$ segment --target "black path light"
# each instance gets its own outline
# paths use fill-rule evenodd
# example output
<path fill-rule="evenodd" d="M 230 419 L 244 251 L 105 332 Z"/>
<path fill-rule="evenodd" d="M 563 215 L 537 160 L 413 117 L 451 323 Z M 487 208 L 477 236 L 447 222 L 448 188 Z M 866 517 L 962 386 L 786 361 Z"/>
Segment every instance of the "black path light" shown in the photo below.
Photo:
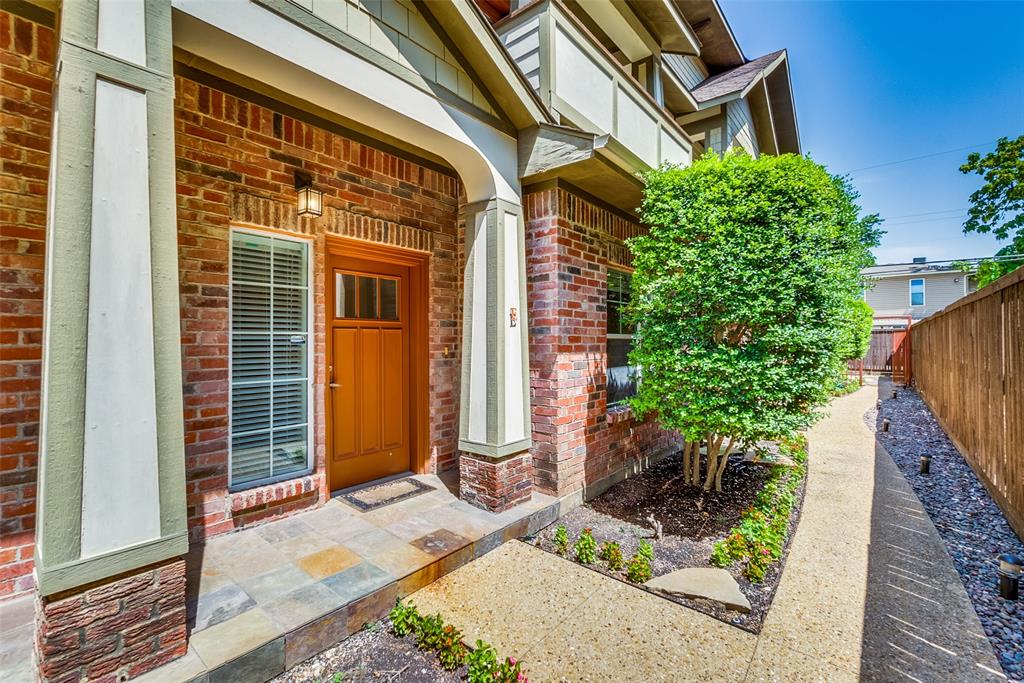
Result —
<path fill-rule="evenodd" d="M 1004 554 L 999 556 L 1000 565 L 998 570 L 999 580 L 999 588 L 1001 597 L 1007 600 L 1018 600 L 1018 594 L 1022 560 L 1013 554 Z"/>
<path fill-rule="evenodd" d="M 882 431 L 885 432 L 889 432 L 890 428 L 890 419 L 885 417 L 882 421 Z"/>
<path fill-rule="evenodd" d="M 896 389 L 892 389 L 891 396 L 892 399 L 896 399 L 898 395 L 898 391 Z"/>
<path fill-rule="evenodd" d="M 922 454 L 920 457 L 920 474 L 929 474 L 930 472 L 931 454 Z"/>
<path fill-rule="evenodd" d="M 882 403 L 881 399 L 878 399 L 876 402 L 876 409 L 880 410 L 882 407 Z"/>

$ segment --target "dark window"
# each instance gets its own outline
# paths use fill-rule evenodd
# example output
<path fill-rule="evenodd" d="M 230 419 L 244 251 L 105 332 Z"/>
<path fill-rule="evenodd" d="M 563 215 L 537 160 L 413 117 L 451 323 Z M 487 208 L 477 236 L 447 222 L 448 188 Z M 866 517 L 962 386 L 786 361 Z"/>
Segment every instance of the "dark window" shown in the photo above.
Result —
<path fill-rule="evenodd" d="M 607 311 L 607 405 L 612 406 L 635 394 L 638 374 L 636 368 L 628 364 L 628 354 L 632 347 L 634 329 L 625 319 L 624 312 L 630 301 L 631 295 L 631 275 L 623 271 L 608 270 L 607 279 L 606 307 Z"/>

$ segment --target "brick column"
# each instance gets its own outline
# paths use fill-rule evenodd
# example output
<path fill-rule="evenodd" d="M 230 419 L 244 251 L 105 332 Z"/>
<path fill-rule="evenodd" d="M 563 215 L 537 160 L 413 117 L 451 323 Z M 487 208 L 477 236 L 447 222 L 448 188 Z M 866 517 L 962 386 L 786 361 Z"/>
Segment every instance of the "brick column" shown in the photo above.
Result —
<path fill-rule="evenodd" d="M 61 4 L 57 77 L 55 86 L 47 226 L 36 570 L 38 580 L 37 661 L 41 681 L 125 680 L 185 653 L 185 591 L 183 554 L 187 551 L 175 200 L 171 10 L 170 0 L 137 0 L 116 3 L 82 0 Z"/>

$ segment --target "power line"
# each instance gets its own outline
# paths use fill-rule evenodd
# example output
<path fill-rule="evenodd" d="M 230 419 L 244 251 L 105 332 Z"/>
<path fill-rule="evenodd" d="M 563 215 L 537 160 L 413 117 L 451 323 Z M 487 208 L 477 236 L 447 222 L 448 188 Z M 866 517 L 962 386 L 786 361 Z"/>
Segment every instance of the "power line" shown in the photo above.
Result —
<path fill-rule="evenodd" d="M 880 264 L 870 268 L 883 268 L 893 266 L 923 266 L 925 267 L 938 264 L 953 263 L 974 263 L 988 260 L 993 261 L 1009 261 L 1024 260 L 1024 254 L 997 255 L 989 256 L 927 261 L 923 263 L 919 262 L 903 262 Z"/>
<path fill-rule="evenodd" d="M 910 162 L 943 155 L 992 145 L 996 141 L 992 141 L 953 149 L 946 150 L 918 156 L 896 160 L 859 168 L 848 171 L 847 173 L 853 173 L 883 167 Z"/>
<path fill-rule="evenodd" d="M 967 217 L 965 213 L 961 215 L 954 215 L 939 217 L 928 218 L 890 223 L 889 221 L 883 220 L 884 224 L 891 227 L 896 227 L 906 225 L 937 222 L 953 220 L 960 220 Z"/>
<path fill-rule="evenodd" d="M 949 213 L 954 212 L 963 212 L 968 210 L 968 207 L 963 207 L 961 208 L 949 209 L 938 211 L 926 212 L 893 216 L 885 219 L 888 220 L 892 220 L 920 216 L 924 216 Z"/>

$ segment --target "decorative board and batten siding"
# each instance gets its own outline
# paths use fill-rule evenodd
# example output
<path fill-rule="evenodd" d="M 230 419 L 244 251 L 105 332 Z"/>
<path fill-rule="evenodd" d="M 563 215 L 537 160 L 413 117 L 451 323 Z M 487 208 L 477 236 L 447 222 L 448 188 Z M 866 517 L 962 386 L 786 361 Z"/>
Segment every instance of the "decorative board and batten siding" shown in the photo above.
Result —
<path fill-rule="evenodd" d="M 496 113 L 481 90 L 420 12 L 411 0 L 289 0 L 294 4 L 303 8 L 394 62 L 418 74 L 427 81 L 438 84 L 467 102 L 490 114 Z"/>
<path fill-rule="evenodd" d="M 600 135 L 608 134 L 645 165 L 654 167 L 664 162 L 687 164 L 691 161 L 691 145 L 667 115 L 645 95 L 642 87 L 625 74 L 614 60 L 591 42 L 568 15 L 552 2 L 538 2 L 498 28 L 502 41 L 526 78 L 561 120 Z"/>
<path fill-rule="evenodd" d="M 924 318 L 946 307 L 966 294 L 964 280 L 966 275 L 962 273 L 935 273 L 928 274 L 881 278 L 874 281 L 873 286 L 866 291 L 865 300 L 874 310 L 876 315 L 909 315 L 916 319 Z M 925 279 L 925 304 L 921 306 L 910 306 L 910 283 L 912 279 Z"/>
<path fill-rule="evenodd" d="M 682 55 L 666 53 L 662 56 L 673 72 L 683 83 L 688 89 L 692 90 L 709 77 L 708 71 L 701 60 L 696 57 L 688 55 Z"/>
<path fill-rule="evenodd" d="M 502 41 L 514 61 L 525 76 L 531 87 L 539 91 L 541 86 L 540 33 L 540 16 L 532 16 L 508 32 L 501 36 Z"/>
<path fill-rule="evenodd" d="M 759 156 L 759 149 L 755 133 L 753 120 L 748 100 L 744 97 L 727 103 L 726 112 L 726 122 L 728 130 L 726 148 L 741 148 L 754 157 Z"/>

